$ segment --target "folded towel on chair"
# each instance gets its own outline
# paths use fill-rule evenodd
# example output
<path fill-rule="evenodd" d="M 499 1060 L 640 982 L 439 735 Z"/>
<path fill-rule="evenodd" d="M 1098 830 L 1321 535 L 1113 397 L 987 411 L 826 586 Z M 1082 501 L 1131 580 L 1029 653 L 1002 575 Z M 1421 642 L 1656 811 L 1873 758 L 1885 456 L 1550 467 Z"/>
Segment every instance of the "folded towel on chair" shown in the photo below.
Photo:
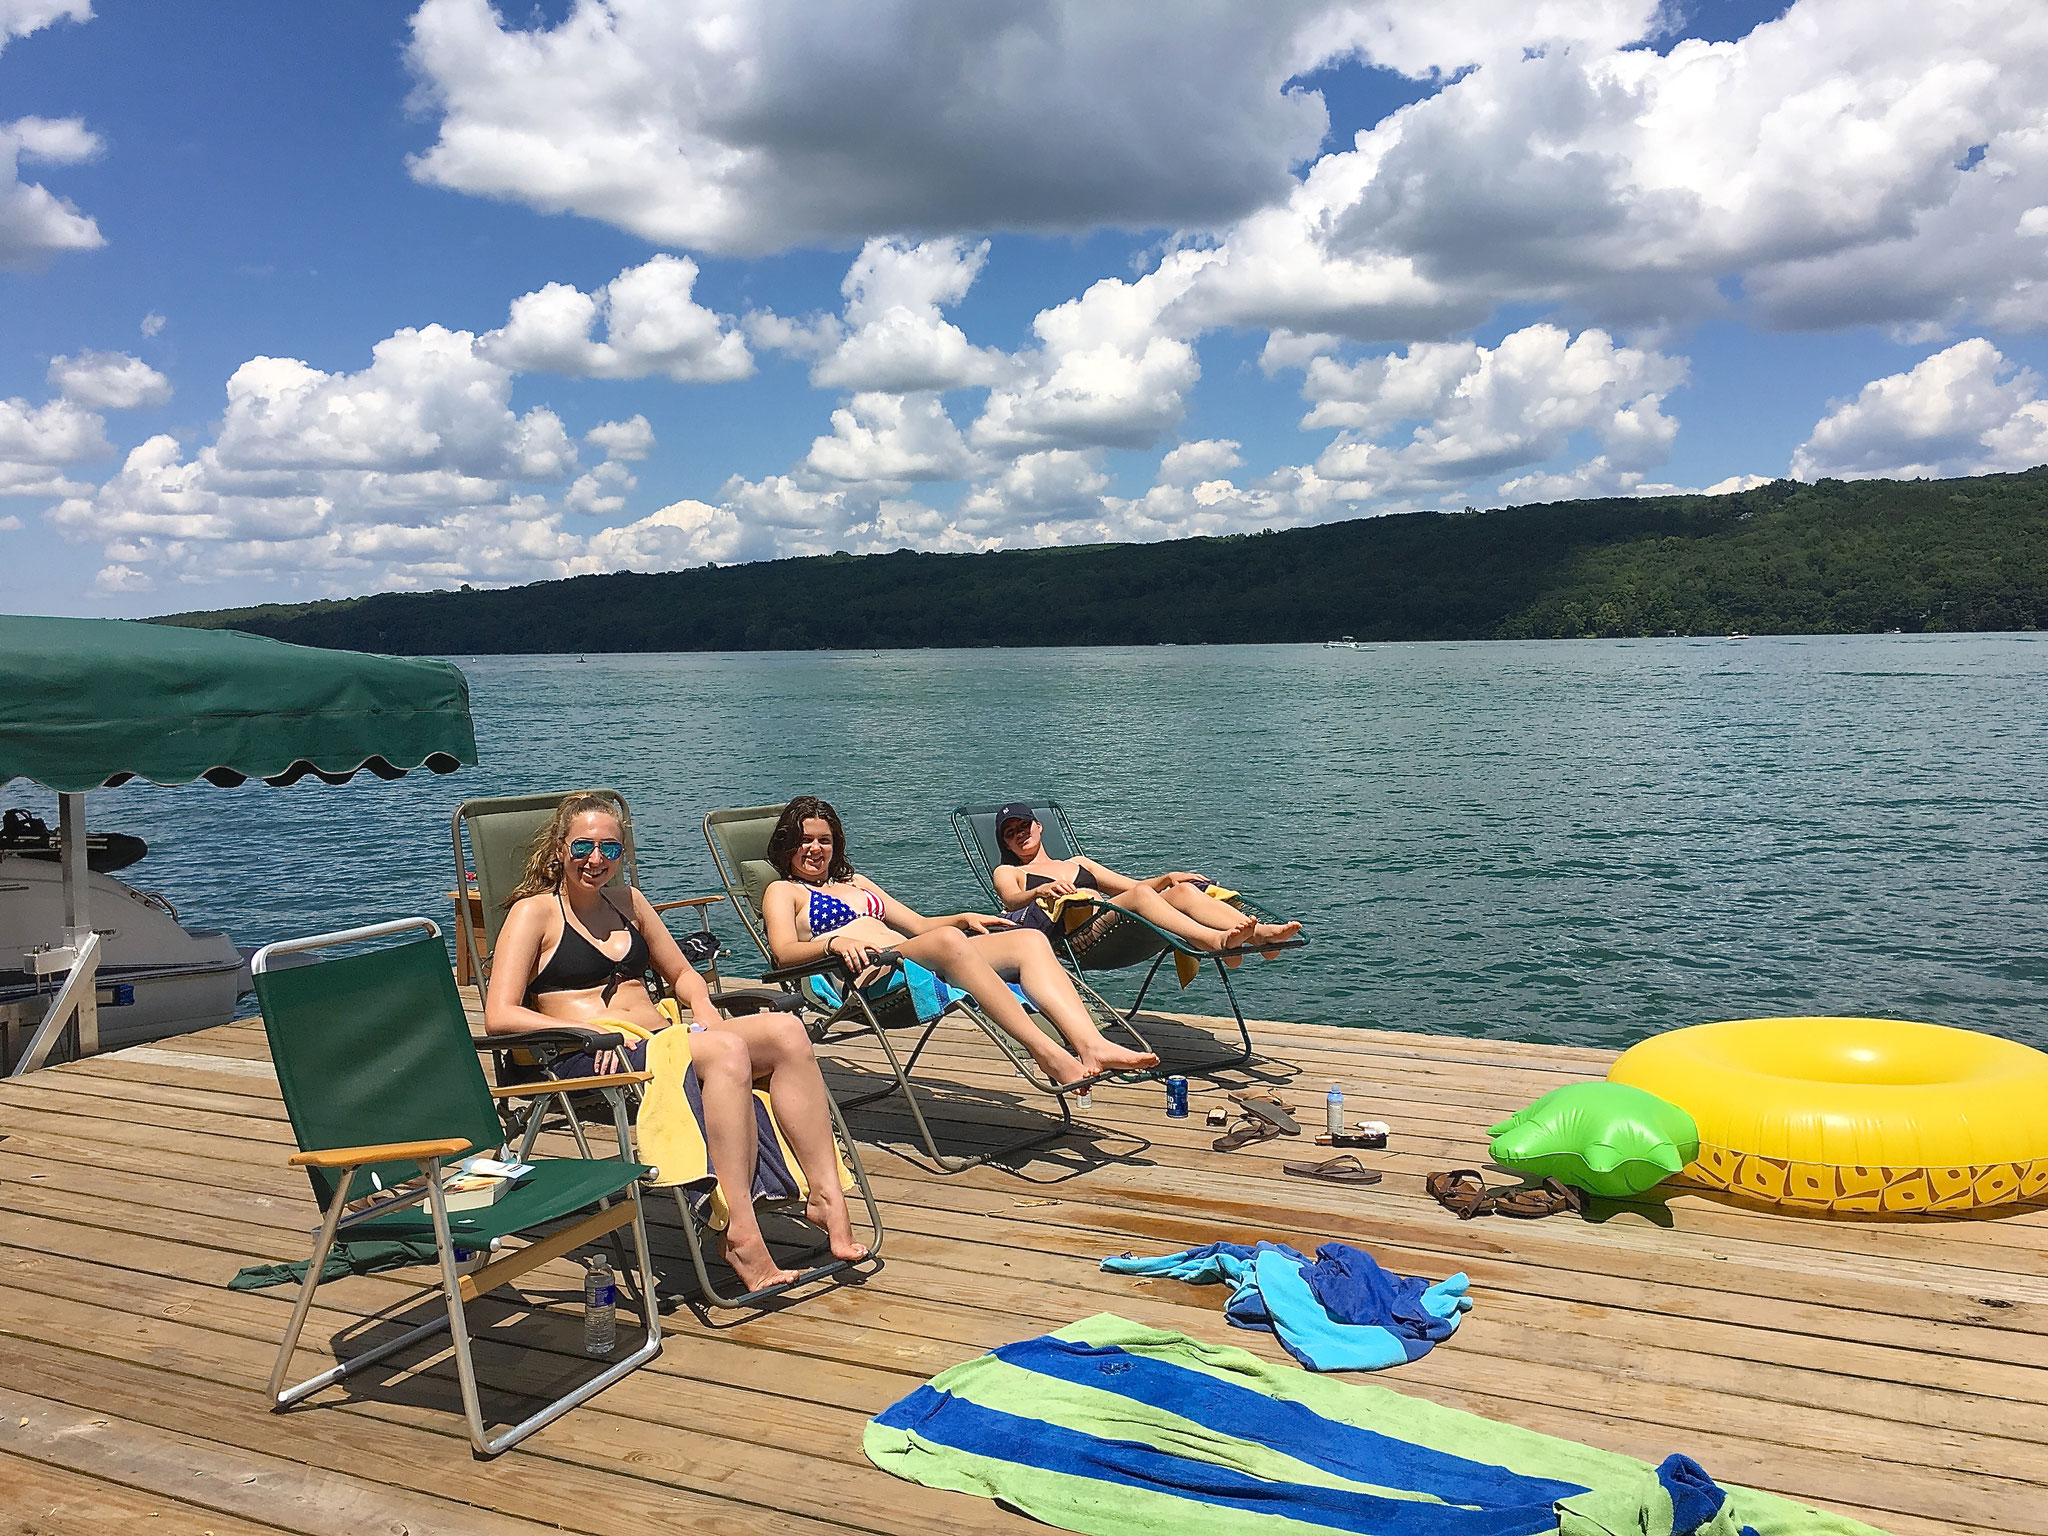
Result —
<path fill-rule="evenodd" d="M 871 982 L 860 990 L 872 1002 L 907 989 L 918 1020 L 926 1024 L 935 1020 L 957 1001 L 970 996 L 914 961 L 900 957 L 887 976 Z M 816 977 L 813 983 L 827 1008 L 837 1008 L 842 998 L 840 990 L 824 977 Z M 1035 1010 L 1035 1005 L 1019 985 L 1010 982 L 1009 988 L 1027 1010 Z"/>

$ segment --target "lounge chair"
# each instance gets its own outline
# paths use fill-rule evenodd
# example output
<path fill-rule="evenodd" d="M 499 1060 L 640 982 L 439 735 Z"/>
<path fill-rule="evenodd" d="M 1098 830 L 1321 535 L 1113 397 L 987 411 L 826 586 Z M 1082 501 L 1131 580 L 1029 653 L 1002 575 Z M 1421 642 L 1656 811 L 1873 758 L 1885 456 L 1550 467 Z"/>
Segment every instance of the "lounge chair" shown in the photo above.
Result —
<path fill-rule="evenodd" d="M 458 916 L 458 958 L 460 970 L 474 979 L 480 1004 L 487 989 L 489 963 L 506 916 L 506 900 L 522 878 L 532 844 L 570 791 L 474 799 L 463 802 L 451 816 Z M 684 941 L 694 963 L 705 964 L 714 991 L 721 985 L 715 964 L 721 951 L 710 935 L 708 907 L 726 899 L 722 894 L 653 902 L 656 913 L 691 909 L 698 915 L 700 940 L 695 934 Z M 626 884 L 640 887 L 631 813 L 624 796 L 615 790 L 599 790 L 615 798 L 620 806 Z"/>
<path fill-rule="evenodd" d="M 1074 1128 L 1071 1101 L 1101 1079 L 1056 1086 L 1021 1047 L 966 996 L 955 997 L 936 1017 L 920 1018 L 908 987 L 875 996 L 850 987 L 847 967 L 835 957 L 805 965 L 776 968 L 766 937 L 761 903 L 769 886 L 782 877 L 768 858 L 768 843 L 784 804 L 713 810 L 704 820 L 705 837 L 726 890 L 766 963 L 763 982 L 794 986 L 806 1004 L 813 1039 L 821 1046 L 859 1035 L 871 1035 L 886 1056 L 890 1083 L 845 1102 L 849 1110 L 901 1092 L 924 1150 L 942 1172 L 954 1172 L 1050 1142 Z M 985 1033 L 1026 1083 L 1055 1100 L 1058 1123 L 972 1156 L 942 1153 L 909 1076 L 941 1023 L 955 1013 Z M 1099 1019 L 1150 1049 L 1121 1016 L 1083 986 L 1080 993 Z M 900 1056 L 890 1036 L 897 1031 L 918 1031 L 908 1057 Z"/>
<path fill-rule="evenodd" d="M 450 1332 L 471 1439 L 479 1455 L 497 1455 L 658 1354 L 661 1332 L 639 1186 L 651 1169 L 623 1159 L 535 1158 L 532 1171 L 491 1207 L 449 1214 L 443 1184 L 445 1160 L 498 1150 L 502 1131 L 493 1096 L 593 1091 L 612 1099 L 646 1075 L 635 1073 L 493 1090 L 487 1084 L 472 1044 L 440 931 L 427 919 L 408 919 L 275 944 L 260 950 L 251 964 L 278 1080 L 299 1149 L 288 1161 L 307 1170 L 323 1218 L 267 1390 L 277 1411 L 447 1328 Z M 632 1230 L 638 1266 L 621 1265 L 644 1322 L 644 1340 L 631 1352 L 504 1432 L 492 1436 L 483 1419 L 466 1315 L 467 1303 L 558 1257 L 627 1228 Z M 282 1387 L 330 1251 L 338 1237 L 354 1240 L 433 1240 L 439 1260 L 446 1314 L 397 1335 L 290 1388 Z M 281 956 L 415 933 L 421 936 L 390 947 L 284 968 L 274 965 Z M 457 1247 L 489 1253 L 488 1263 L 466 1275 L 458 1266 Z M 500 1255 L 499 1242 L 524 1237 L 526 1245 Z M 388 1195 L 350 1213 L 352 1201 Z"/>
<path fill-rule="evenodd" d="M 506 915 L 506 901 L 522 876 L 533 842 L 571 791 L 472 800 L 460 804 L 450 821 L 460 892 L 469 873 L 482 910 L 482 928 L 459 920 L 458 944 L 467 943 L 480 1001 L 487 990 L 489 961 Z M 702 1141 L 692 1124 L 683 1130 L 687 1146 L 665 1145 L 653 1160 L 662 1168 L 660 1186 L 674 1190 L 701 1294 L 710 1305 L 732 1308 L 752 1306 L 777 1294 L 848 1269 L 851 1263 L 837 1259 L 803 1269 L 791 1283 L 728 1295 L 713 1283 L 704 1251 L 703 1228 L 723 1229 L 722 1200 L 703 1198 L 715 1185 Z M 619 1037 L 567 1026 L 476 1041 L 493 1055 L 500 1084 L 544 1082 L 546 1066 L 557 1057 L 587 1050 L 616 1049 Z M 862 1196 L 871 1228 L 870 1258 L 878 1256 L 885 1236 L 880 1214 L 856 1146 L 828 1090 L 827 1102 L 839 1140 L 843 1187 Z M 714 970 L 713 1002 L 727 1015 L 801 1008 L 801 998 L 785 992 L 716 987 Z M 713 895 L 652 904 L 657 913 L 690 908 L 699 914 L 700 928 L 682 941 L 692 963 L 714 962 L 719 947 L 709 931 L 705 909 L 727 897 Z M 573 1094 L 554 1101 L 584 1157 L 591 1156 L 582 1120 L 592 1101 L 589 1094 Z M 604 790 L 619 803 L 627 884 L 638 885 L 630 807 L 618 791 Z M 620 1149 L 632 1148 L 624 1099 L 638 1103 L 638 1093 L 614 1101 L 614 1132 Z M 505 1115 L 508 1132 L 530 1138 L 538 1129 L 515 1109 Z M 771 1211 L 786 1202 L 764 1202 Z"/>
<path fill-rule="evenodd" d="M 1241 1048 L 1214 1059 L 1174 1065 L 1184 1071 L 1205 1072 L 1246 1064 L 1254 1055 L 1250 1031 L 1232 983 L 1227 954 L 1199 949 L 1136 914 L 1117 910 L 1117 917 L 1078 945 L 1064 931 L 1052 933 L 1055 948 L 1077 978 L 1085 974 L 1125 969 L 1150 962 L 1134 1003 L 1121 1016 L 1133 1025 L 1160 967 L 1172 956 L 1182 973 L 1213 963 L 1240 1034 Z M 952 815 L 952 826 L 966 860 L 997 912 L 1004 910 L 993 883 L 993 870 L 1003 859 L 997 833 L 998 805 L 961 806 Z M 1046 853 L 1061 861 L 1081 857 L 1081 849 L 1064 809 L 1055 801 L 1028 802 L 1041 825 Z M 1231 903 L 1262 922 L 1272 920 L 1240 896 Z M 1297 938 L 1280 945 L 1267 947 L 1298 948 L 1307 941 Z"/>

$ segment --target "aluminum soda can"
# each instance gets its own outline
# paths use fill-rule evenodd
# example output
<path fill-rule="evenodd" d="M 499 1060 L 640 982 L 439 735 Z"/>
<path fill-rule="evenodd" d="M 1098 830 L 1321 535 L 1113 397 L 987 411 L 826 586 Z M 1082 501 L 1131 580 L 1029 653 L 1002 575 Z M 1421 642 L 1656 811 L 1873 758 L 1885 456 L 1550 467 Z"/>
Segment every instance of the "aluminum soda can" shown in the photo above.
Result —
<path fill-rule="evenodd" d="M 1167 1102 L 1167 1117 L 1172 1118 L 1185 1118 L 1188 1114 L 1188 1083 L 1186 1077 L 1175 1075 L 1165 1079 Z"/>

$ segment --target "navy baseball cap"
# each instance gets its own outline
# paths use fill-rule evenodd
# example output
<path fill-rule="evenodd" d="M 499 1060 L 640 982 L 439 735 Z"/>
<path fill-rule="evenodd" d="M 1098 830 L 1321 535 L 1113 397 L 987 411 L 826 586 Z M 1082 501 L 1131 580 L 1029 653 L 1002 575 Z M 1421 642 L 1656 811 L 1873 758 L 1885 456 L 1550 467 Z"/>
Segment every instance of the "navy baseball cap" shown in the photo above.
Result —
<path fill-rule="evenodd" d="M 995 824 L 998 834 L 1011 821 L 1038 821 L 1037 813 L 1029 804 L 1022 802 L 1011 802 L 1002 806 L 996 815 Z"/>

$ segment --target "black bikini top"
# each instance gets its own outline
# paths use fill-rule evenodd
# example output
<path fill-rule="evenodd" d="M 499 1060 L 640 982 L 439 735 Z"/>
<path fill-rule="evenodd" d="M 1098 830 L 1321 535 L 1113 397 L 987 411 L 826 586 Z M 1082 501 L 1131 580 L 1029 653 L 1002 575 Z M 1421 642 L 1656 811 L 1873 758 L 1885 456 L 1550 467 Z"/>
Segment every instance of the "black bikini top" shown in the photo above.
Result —
<path fill-rule="evenodd" d="M 1086 864 L 1078 865 L 1077 872 L 1072 882 L 1076 887 L 1100 890 L 1099 881 Z M 1033 874 L 1026 876 L 1025 889 L 1030 890 L 1042 885 L 1053 883 L 1053 877 Z"/>
<path fill-rule="evenodd" d="M 636 926 L 629 925 L 631 937 L 626 954 L 616 961 L 602 952 L 571 922 L 559 890 L 557 903 L 562 906 L 563 930 L 556 948 L 528 987 L 528 997 L 544 993 L 588 990 L 603 984 L 602 1002 L 607 1003 L 622 982 L 643 980 L 652 963 L 649 948 Z"/>

